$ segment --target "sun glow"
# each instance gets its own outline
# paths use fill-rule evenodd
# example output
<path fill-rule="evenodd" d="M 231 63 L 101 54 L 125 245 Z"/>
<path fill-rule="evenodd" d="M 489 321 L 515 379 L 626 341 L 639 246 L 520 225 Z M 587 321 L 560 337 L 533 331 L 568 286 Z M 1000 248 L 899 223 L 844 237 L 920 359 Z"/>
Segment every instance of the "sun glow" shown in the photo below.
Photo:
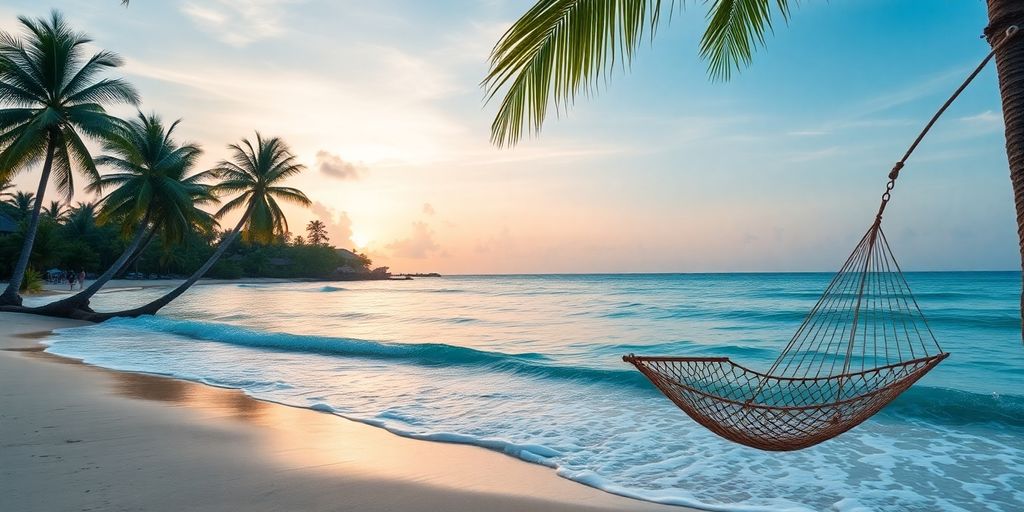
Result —
<path fill-rule="evenodd" d="M 354 230 L 350 238 L 355 245 L 355 247 L 361 249 L 366 247 L 370 240 L 365 234 Z"/>

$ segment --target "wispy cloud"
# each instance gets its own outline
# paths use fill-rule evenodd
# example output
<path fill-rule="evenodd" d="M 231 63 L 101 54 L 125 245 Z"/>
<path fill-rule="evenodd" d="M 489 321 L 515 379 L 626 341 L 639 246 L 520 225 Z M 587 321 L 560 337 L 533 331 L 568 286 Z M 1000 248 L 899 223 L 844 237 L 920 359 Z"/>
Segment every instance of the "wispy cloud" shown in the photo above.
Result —
<path fill-rule="evenodd" d="M 268 38 L 278 37 L 285 33 L 284 18 L 288 5 L 297 3 L 301 0 L 209 0 L 202 2 L 186 1 L 182 6 L 182 12 L 188 16 L 199 26 L 227 44 L 238 47 L 243 47 L 255 41 Z"/>
<path fill-rule="evenodd" d="M 1002 114 L 994 112 L 993 110 L 986 110 L 977 114 L 969 116 L 961 117 L 960 121 L 973 125 L 991 128 L 1002 128 L 1004 125 L 1004 119 Z"/>
<path fill-rule="evenodd" d="M 798 163 L 807 162 L 835 157 L 844 153 L 844 148 L 837 146 L 830 147 L 798 152 L 783 158 L 783 161 L 790 163 Z"/>

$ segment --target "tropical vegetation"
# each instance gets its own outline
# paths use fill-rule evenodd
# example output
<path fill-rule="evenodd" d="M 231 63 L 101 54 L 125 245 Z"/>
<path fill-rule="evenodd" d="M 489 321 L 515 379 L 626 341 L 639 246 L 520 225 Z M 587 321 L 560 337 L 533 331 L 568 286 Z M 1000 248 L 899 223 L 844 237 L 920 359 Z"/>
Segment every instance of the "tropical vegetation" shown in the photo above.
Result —
<path fill-rule="evenodd" d="M 0 181 L 7 181 L 15 175 L 41 161 L 42 167 L 21 249 L 6 289 L 0 297 L 0 304 L 20 304 L 19 289 L 30 259 L 38 228 L 47 185 L 52 183 L 67 200 L 74 190 L 74 173 L 79 172 L 93 179 L 99 174 L 84 138 L 101 138 L 111 133 L 119 121 L 106 113 L 103 106 L 120 103 L 137 104 L 140 98 L 131 85 L 119 78 L 101 78 L 103 73 L 123 63 L 116 54 L 102 50 L 90 55 L 86 53 L 89 38 L 71 29 L 60 13 L 54 11 L 49 18 L 39 19 L 18 17 L 24 33 L 20 37 L 4 32 L 0 33 L 0 102 L 6 108 L 0 109 Z"/>
<path fill-rule="evenodd" d="M 202 151 L 196 144 L 175 141 L 174 133 L 180 121 L 167 124 L 157 115 L 140 113 L 127 121 L 109 115 L 103 107 L 118 103 L 137 105 L 140 99 L 133 86 L 120 79 L 101 76 L 122 63 L 115 54 L 102 50 L 87 55 L 88 37 L 71 29 L 58 11 L 43 19 L 19 18 L 23 33 L 19 36 L 0 31 L 0 212 L 5 218 L 0 230 L 0 276 L 11 276 L 0 302 L 0 310 L 73 317 L 98 321 L 112 316 L 152 314 L 188 290 L 203 276 L 224 277 L 260 276 L 325 278 L 355 266 L 369 275 L 370 258 L 330 247 L 326 225 L 318 220 L 310 224 L 310 244 L 300 237 L 292 240 L 281 204 L 311 205 L 304 193 L 285 183 L 305 169 L 281 138 L 260 135 L 229 146 L 230 157 L 208 170 L 196 169 Z M 190 275 L 184 282 L 155 301 L 127 311 L 100 314 L 90 309 L 89 300 L 116 276 L 141 277 L 156 274 L 163 277 Z M 61 274 L 65 270 L 99 273 L 89 286 L 78 293 L 36 308 L 22 307 L 19 292 L 37 291 L 46 274 Z M 38 167 L 40 171 L 36 192 L 14 190 L 13 178 Z M 87 178 L 85 190 L 99 196 L 99 201 L 71 203 L 77 173 Z M 46 202 L 47 185 L 55 186 L 62 198 Z M 220 231 L 220 221 L 238 215 L 233 229 Z M 97 142 L 103 153 L 94 159 L 86 140 Z M 206 211 L 224 201 L 215 214 Z"/>
<path fill-rule="evenodd" d="M 216 214 L 217 218 L 222 218 L 227 214 L 237 210 L 243 211 L 233 230 L 223 236 L 213 254 L 184 282 L 163 296 L 140 307 L 115 313 L 88 315 L 94 319 L 103 319 L 112 316 L 135 316 L 155 313 L 187 290 L 206 274 L 239 236 L 248 243 L 270 243 L 288 233 L 287 221 L 278 201 L 290 202 L 303 206 L 311 206 L 311 202 L 299 189 L 283 186 L 284 181 L 300 173 L 305 169 L 281 139 L 276 137 L 265 139 L 257 131 L 254 143 L 248 139 L 243 139 L 241 143 L 228 146 L 232 151 L 232 158 L 220 162 L 213 171 L 220 179 L 212 189 L 218 193 L 236 196 L 224 204 Z"/>
<path fill-rule="evenodd" d="M 326 225 L 320 220 L 316 219 L 309 222 L 306 227 L 306 231 L 308 235 L 307 241 L 310 245 L 317 246 L 326 245 L 329 241 Z"/>

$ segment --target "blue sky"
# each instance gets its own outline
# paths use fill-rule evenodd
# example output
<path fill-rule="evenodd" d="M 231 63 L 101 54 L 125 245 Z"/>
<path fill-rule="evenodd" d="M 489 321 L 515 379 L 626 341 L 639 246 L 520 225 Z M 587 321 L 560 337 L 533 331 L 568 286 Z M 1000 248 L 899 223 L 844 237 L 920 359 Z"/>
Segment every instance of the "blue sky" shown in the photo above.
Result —
<path fill-rule="evenodd" d="M 697 54 L 705 7 L 693 3 L 641 49 L 630 72 L 617 71 L 596 97 L 581 98 L 567 114 L 550 118 L 541 137 L 501 151 L 488 145 L 488 127 L 496 107 L 483 104 L 479 82 L 486 71 L 488 51 L 506 27 L 531 4 L 525 1 L 138 0 L 126 11 L 115 0 L 13 1 L 0 6 L 0 28 L 13 29 L 15 14 L 38 16 L 57 7 L 100 45 L 127 58 L 123 73 L 141 89 L 144 110 L 183 120 L 180 137 L 203 144 L 208 165 L 225 156 L 224 146 L 256 130 L 286 138 L 311 170 L 296 182 L 317 203 L 312 210 L 289 210 L 293 232 L 317 216 L 327 222 L 336 245 L 357 245 L 396 270 L 452 273 L 779 271 L 835 270 L 871 222 L 888 171 L 932 113 L 989 49 L 979 34 L 986 23 L 984 2 L 939 2 L 924 0 L 863 0 L 856 2 L 804 2 L 787 25 L 779 24 L 752 66 L 727 83 L 711 83 Z M 1014 217 L 994 67 L 988 68 L 947 114 L 906 167 L 886 216 L 885 228 L 903 266 L 912 269 L 1012 269 L 1018 266 Z M 34 175 L 26 172 L 17 182 L 27 188 Z"/>

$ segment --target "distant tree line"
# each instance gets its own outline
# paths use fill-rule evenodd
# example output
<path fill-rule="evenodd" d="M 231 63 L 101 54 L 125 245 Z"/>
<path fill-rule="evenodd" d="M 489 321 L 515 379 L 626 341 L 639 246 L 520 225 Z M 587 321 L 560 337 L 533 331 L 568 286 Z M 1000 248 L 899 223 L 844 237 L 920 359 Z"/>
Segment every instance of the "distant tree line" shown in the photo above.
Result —
<path fill-rule="evenodd" d="M 206 275 L 212 278 L 230 279 L 248 277 L 303 278 L 333 278 L 339 268 L 349 267 L 359 271 L 369 272 L 373 261 L 362 253 L 354 258 L 328 244 L 329 236 L 323 221 L 313 220 L 307 226 L 308 237 L 279 234 L 268 243 L 240 241 L 230 247 Z M 28 267 L 42 273 L 50 269 L 85 271 L 91 276 L 109 267 L 126 249 L 128 242 L 121 234 L 121 225 L 97 222 L 96 203 L 80 202 L 69 207 L 58 201 L 43 208 Z M 182 277 L 191 274 L 209 259 L 226 232 L 190 232 L 179 242 L 170 243 L 157 234 L 147 240 L 115 277 Z M 10 276 L 23 243 L 28 217 L 34 205 L 34 195 L 28 192 L 12 191 L 10 184 L 0 184 L 0 213 L 16 224 L 17 231 L 0 234 L 0 279 Z"/>

